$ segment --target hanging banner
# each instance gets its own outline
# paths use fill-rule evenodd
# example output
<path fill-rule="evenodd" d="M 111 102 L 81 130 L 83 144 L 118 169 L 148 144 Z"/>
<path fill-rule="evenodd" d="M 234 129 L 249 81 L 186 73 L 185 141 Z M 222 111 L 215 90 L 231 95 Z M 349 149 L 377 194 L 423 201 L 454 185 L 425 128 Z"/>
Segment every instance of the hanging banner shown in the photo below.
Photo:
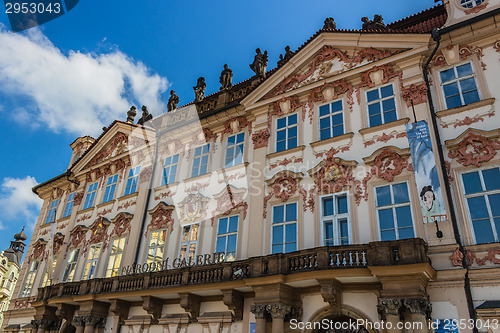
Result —
<path fill-rule="evenodd" d="M 424 223 L 446 221 L 447 219 L 441 188 L 438 176 L 437 168 L 430 138 L 428 125 L 426 121 L 419 121 L 416 123 L 410 123 L 406 125 L 409 144 L 413 165 L 414 172 L 420 200 L 420 204 Z"/>

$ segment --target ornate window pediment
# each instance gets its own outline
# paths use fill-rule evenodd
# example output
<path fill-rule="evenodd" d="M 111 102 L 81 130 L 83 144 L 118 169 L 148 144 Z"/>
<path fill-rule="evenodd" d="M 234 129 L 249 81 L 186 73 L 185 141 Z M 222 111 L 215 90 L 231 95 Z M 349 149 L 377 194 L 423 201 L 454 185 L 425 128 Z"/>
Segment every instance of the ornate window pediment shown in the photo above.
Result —
<path fill-rule="evenodd" d="M 353 169 L 357 166 L 357 161 L 347 161 L 337 157 L 327 157 L 327 158 L 311 169 L 308 172 L 314 180 L 317 191 L 328 194 L 342 191 L 345 186 L 350 186 L 355 185 L 356 181 L 353 175 Z"/>
<path fill-rule="evenodd" d="M 43 238 L 39 238 L 34 244 L 33 247 L 33 251 L 31 257 L 34 259 L 39 259 L 41 256 L 42 258 L 41 259 L 42 261 L 45 257 L 45 252 L 46 246 L 48 242 L 44 239 Z"/>
<path fill-rule="evenodd" d="M 156 230 L 165 228 L 170 226 L 170 231 L 172 231 L 174 222 L 172 215 L 172 213 L 175 207 L 173 205 L 169 205 L 162 201 L 157 204 L 154 208 L 148 211 L 151 216 L 151 221 L 148 225 L 145 235 L 151 230 Z"/>
<path fill-rule="evenodd" d="M 89 227 L 89 228 L 91 235 L 89 240 L 89 244 L 93 244 L 103 242 L 103 249 L 106 248 L 108 236 L 108 227 L 111 223 L 108 219 L 103 217 L 100 217 L 93 222 Z"/>
<path fill-rule="evenodd" d="M 371 173 L 379 178 L 392 182 L 396 176 L 402 173 L 404 169 L 408 167 L 408 163 L 407 160 L 410 156 L 409 148 L 402 149 L 392 146 L 388 146 L 377 150 L 368 157 L 364 158 L 363 159 L 366 164 L 371 166 Z"/>
<path fill-rule="evenodd" d="M 214 221 L 217 216 L 222 216 L 231 214 L 235 210 L 239 208 L 243 209 L 243 216 L 242 220 L 245 220 L 247 213 L 248 204 L 246 203 L 244 199 L 247 193 L 247 188 L 237 188 L 231 185 L 227 185 L 220 193 L 214 195 L 217 205 L 216 209 L 211 212 L 212 217 L 211 221 L 213 226 Z"/>
<path fill-rule="evenodd" d="M 487 131 L 469 128 L 455 139 L 445 141 L 446 145 L 449 150 L 448 157 L 455 159 L 464 166 L 475 165 L 476 167 L 480 167 L 482 163 L 486 162 L 492 159 L 500 148 L 500 129 Z"/>
<path fill-rule="evenodd" d="M 116 236 L 121 237 L 123 233 L 130 232 L 131 228 L 130 221 L 133 217 L 134 215 L 127 212 L 121 212 L 114 217 L 111 221 L 114 225 L 114 227 L 110 237 Z"/>
<path fill-rule="evenodd" d="M 86 234 L 89 229 L 88 227 L 81 225 L 76 225 L 70 232 L 70 243 L 68 247 L 77 247 L 83 242 L 85 242 Z"/>
<path fill-rule="evenodd" d="M 184 224 L 192 223 L 196 221 L 201 221 L 206 217 L 207 213 L 206 211 L 209 200 L 209 198 L 204 196 L 199 193 L 190 193 L 178 204 L 180 216 L 181 216 L 181 223 Z"/>

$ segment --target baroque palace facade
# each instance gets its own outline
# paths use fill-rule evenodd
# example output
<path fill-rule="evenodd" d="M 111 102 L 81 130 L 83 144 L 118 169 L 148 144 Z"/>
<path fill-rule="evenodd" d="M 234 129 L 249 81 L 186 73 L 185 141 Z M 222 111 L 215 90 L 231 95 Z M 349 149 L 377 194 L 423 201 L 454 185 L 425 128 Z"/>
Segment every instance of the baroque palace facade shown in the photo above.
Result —
<path fill-rule="evenodd" d="M 232 86 L 230 69 L 225 65 L 219 92 L 204 97 L 204 80 L 197 80 L 196 101 L 177 109 L 175 91 L 168 102 L 170 111 L 140 125 L 133 124 L 135 108 L 130 109 L 128 121 L 114 121 L 98 138 L 80 137 L 71 144 L 73 151 L 68 171 L 33 188 L 44 201 L 2 329 L 7 332 L 297 332 L 499 332 L 500 298 L 500 114 L 496 109 L 500 68 L 499 0 L 445 0 L 443 4 L 385 26 L 381 17 L 363 18 L 363 30 L 338 30 L 332 18 L 294 53 L 288 50 L 276 68 L 266 72 L 267 52 L 258 51 L 252 66 L 256 76 Z M 354 321 L 362 325 L 355 327 L 343 325 Z M 148 119 L 148 109 L 143 108 L 143 119 Z"/>

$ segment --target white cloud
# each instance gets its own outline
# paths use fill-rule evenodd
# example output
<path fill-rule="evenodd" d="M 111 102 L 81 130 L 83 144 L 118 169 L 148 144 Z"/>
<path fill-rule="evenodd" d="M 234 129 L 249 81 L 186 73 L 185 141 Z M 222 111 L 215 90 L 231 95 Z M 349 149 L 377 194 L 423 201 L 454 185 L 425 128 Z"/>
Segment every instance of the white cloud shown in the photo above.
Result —
<path fill-rule="evenodd" d="M 63 130 L 78 135 L 99 135 L 101 128 L 116 119 L 126 120 L 126 113 L 135 100 L 139 109 L 144 103 L 153 114 L 157 115 L 164 111 L 165 107 L 159 96 L 167 89 L 168 83 L 166 79 L 152 72 L 142 63 L 131 58 L 119 51 L 103 54 L 82 53 L 78 51 L 70 51 L 66 56 L 51 41 L 38 30 L 34 29 L 26 35 L 11 33 L 0 25 L 0 89 L 11 96 L 20 96 L 28 105 L 19 105 L 22 120 L 29 118 L 31 123 L 38 122 L 56 132 Z"/>
<path fill-rule="evenodd" d="M 20 226 L 25 225 L 32 230 L 35 224 L 41 208 L 43 201 L 31 191 L 32 187 L 38 184 L 34 177 L 28 176 L 24 178 L 4 178 L 0 188 L 0 209 L 4 223 L 0 222 L 0 230 L 5 229 L 5 221 L 10 221 L 10 223 L 16 223 Z"/>

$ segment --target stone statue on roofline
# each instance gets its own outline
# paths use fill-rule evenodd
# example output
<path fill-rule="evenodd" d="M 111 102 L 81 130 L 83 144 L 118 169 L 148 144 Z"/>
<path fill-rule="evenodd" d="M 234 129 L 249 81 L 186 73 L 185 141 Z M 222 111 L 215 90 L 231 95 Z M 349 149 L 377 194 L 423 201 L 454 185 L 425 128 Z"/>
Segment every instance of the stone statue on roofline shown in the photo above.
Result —
<path fill-rule="evenodd" d="M 232 87 L 232 81 L 233 73 L 231 69 L 229 69 L 227 64 L 224 65 L 224 69 L 221 73 L 220 80 L 221 86 L 220 90 L 224 90 L 228 89 Z"/>
<path fill-rule="evenodd" d="M 143 105 L 142 108 L 142 117 L 138 120 L 138 124 L 140 125 L 144 125 L 145 123 L 153 118 L 152 113 L 151 115 L 147 109 L 147 107 Z"/>
<path fill-rule="evenodd" d="M 279 58 L 278 65 L 279 66 L 286 62 L 287 61 L 292 57 L 294 53 L 290 50 L 290 46 L 287 45 L 285 48 L 285 55 L 280 54 Z"/>
<path fill-rule="evenodd" d="M 167 108 L 168 112 L 173 111 L 175 111 L 179 102 L 179 96 L 176 95 L 174 90 L 172 90 L 171 89 L 170 94 L 171 95 L 168 101 Z"/>
<path fill-rule="evenodd" d="M 262 54 L 260 48 L 257 48 L 256 51 L 257 54 L 255 55 L 253 63 L 249 65 L 251 69 L 255 72 L 257 76 L 261 77 L 265 77 L 266 70 L 268 62 L 268 55 L 267 51 L 264 51 L 264 54 Z"/>
<path fill-rule="evenodd" d="M 195 101 L 198 102 L 202 101 L 204 97 L 206 85 L 204 77 L 199 77 L 197 81 L 197 85 L 194 87 L 193 87 L 195 94 Z"/>
<path fill-rule="evenodd" d="M 127 122 L 128 122 L 133 124 L 134 120 L 135 117 L 137 113 L 136 112 L 136 108 L 135 106 L 131 106 L 130 110 L 127 113 Z"/>
<path fill-rule="evenodd" d="M 333 18 L 331 17 L 329 17 L 325 19 L 324 23 L 323 30 L 331 30 L 336 29 L 336 23 L 335 23 Z"/>
<path fill-rule="evenodd" d="M 376 14 L 373 20 L 369 20 L 368 17 L 362 17 L 361 21 L 363 22 L 362 29 L 365 30 L 380 30 L 387 31 L 388 29 L 383 21 L 382 15 Z"/>

